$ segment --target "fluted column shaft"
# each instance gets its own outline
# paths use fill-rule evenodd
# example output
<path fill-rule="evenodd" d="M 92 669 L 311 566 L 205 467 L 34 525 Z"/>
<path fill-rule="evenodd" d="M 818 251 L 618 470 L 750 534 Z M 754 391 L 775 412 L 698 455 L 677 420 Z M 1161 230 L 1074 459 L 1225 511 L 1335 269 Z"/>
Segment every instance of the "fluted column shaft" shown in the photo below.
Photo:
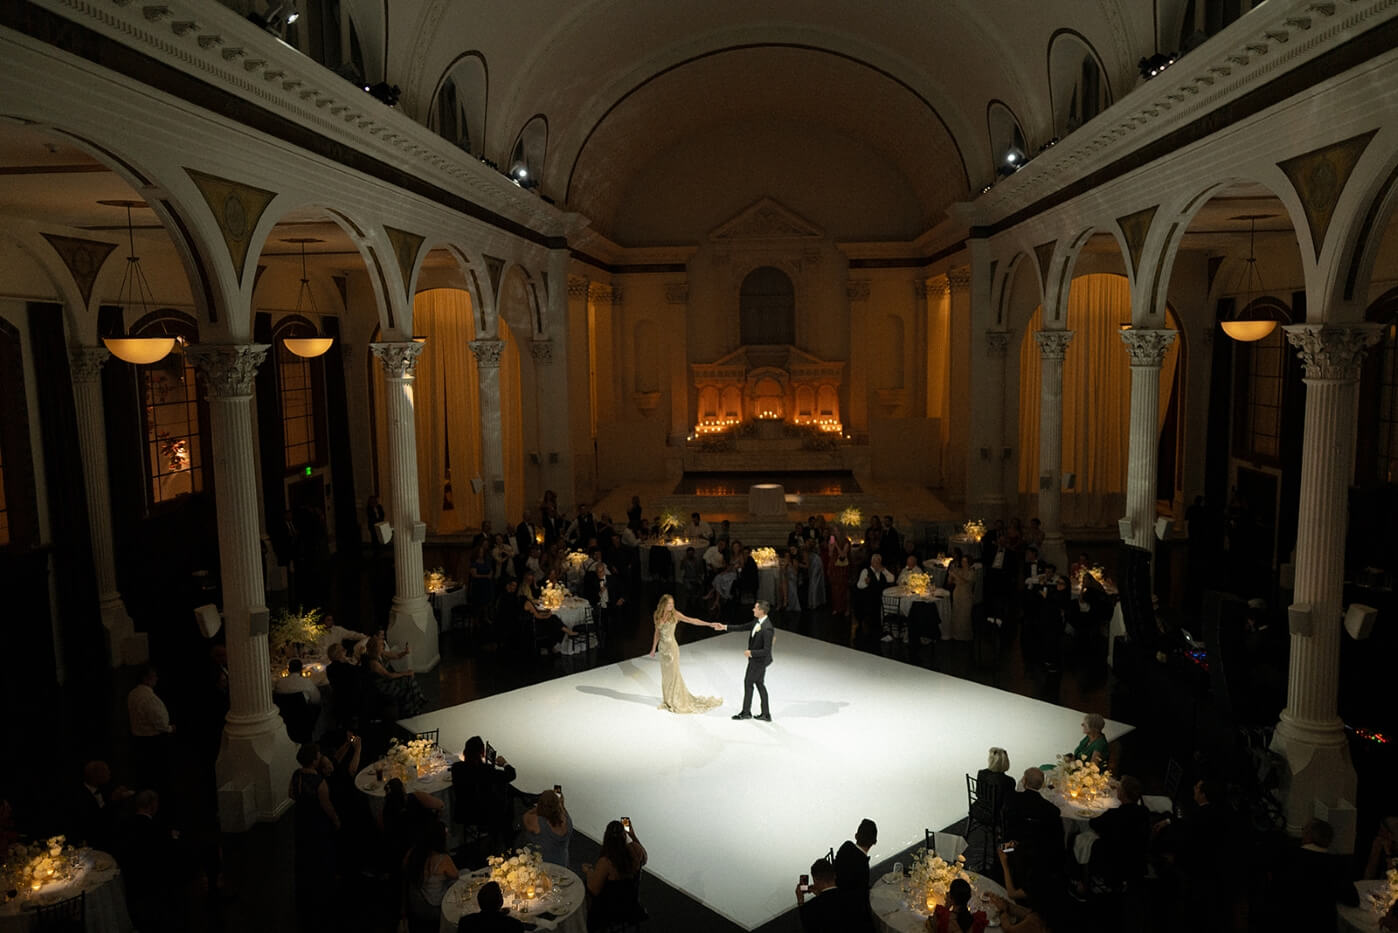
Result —
<path fill-rule="evenodd" d="M 1131 383 L 1126 517 L 1131 521 L 1131 532 L 1124 542 L 1154 552 L 1154 527 L 1158 460 L 1159 428 L 1160 368 L 1165 354 L 1175 338 L 1175 330 L 1149 330 L 1132 328 L 1120 332 L 1131 358 Z"/>
<path fill-rule="evenodd" d="M 439 660 L 437 630 L 427 603 L 423 574 L 422 544 L 425 537 L 425 526 L 421 520 L 416 452 L 414 397 L 414 370 L 423 345 L 415 341 L 371 344 L 371 350 L 380 360 L 384 368 L 389 474 L 388 508 L 393 528 L 395 587 L 389 622 L 389 641 L 408 644 L 414 669 L 423 670 L 433 668 Z"/>
<path fill-rule="evenodd" d="M 1287 337 L 1304 362 L 1306 393 L 1293 610 L 1309 608 L 1309 628 L 1292 626 L 1287 706 L 1281 713 L 1275 744 L 1291 766 L 1292 780 L 1287 803 L 1287 820 L 1290 830 L 1298 832 L 1312 815 L 1316 802 L 1332 805 L 1343 799 L 1353 803 L 1356 781 L 1338 708 L 1339 657 L 1349 485 L 1354 471 L 1357 390 L 1364 349 L 1379 337 L 1375 326 L 1296 325 L 1285 328 Z"/>
<path fill-rule="evenodd" d="M 269 349 L 264 343 L 229 345 L 193 345 L 186 350 L 205 388 L 212 450 L 224 625 L 228 658 L 230 706 L 217 766 L 221 821 L 225 829 L 243 829 L 254 820 L 275 818 L 285 807 L 285 768 L 293 767 L 294 750 L 272 700 L 260 536 L 252 403 L 255 372 Z M 249 811 L 245 796 L 232 790 L 253 787 L 254 804 Z"/>
<path fill-rule="evenodd" d="M 70 349 L 70 356 L 79 441 L 83 462 L 83 473 L 88 505 L 89 528 L 99 597 L 99 608 L 107 639 L 110 665 L 116 667 L 124 663 L 136 663 L 144 658 L 144 649 L 136 635 L 118 587 L 115 567 L 101 370 L 111 353 L 100 347 L 79 347 Z"/>
<path fill-rule="evenodd" d="M 500 365 L 504 342 L 496 339 L 472 340 L 470 347 L 476 359 L 479 379 L 479 406 L 481 422 L 481 457 L 483 477 L 485 482 L 485 514 L 496 530 L 507 530 L 509 526 L 505 515 L 504 480 L 504 460 L 500 381 Z"/>
<path fill-rule="evenodd" d="M 1063 330 L 1035 331 L 1035 337 L 1041 352 L 1039 485 L 1038 507 L 1039 516 L 1044 533 L 1044 541 L 1041 551 L 1046 560 L 1055 564 L 1061 572 L 1066 572 L 1068 565 L 1067 551 L 1061 524 L 1062 421 L 1063 415 L 1063 361 L 1074 332 Z"/>

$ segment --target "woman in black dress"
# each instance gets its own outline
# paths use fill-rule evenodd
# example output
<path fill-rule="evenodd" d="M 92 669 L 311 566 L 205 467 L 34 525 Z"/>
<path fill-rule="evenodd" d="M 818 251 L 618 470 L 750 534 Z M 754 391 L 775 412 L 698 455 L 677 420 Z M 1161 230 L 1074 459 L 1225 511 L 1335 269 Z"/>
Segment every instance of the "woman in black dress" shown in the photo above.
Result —
<path fill-rule="evenodd" d="M 315 929 L 324 913 L 333 882 L 335 867 L 335 832 L 339 829 L 340 821 L 330 797 L 329 787 L 321 771 L 322 766 L 329 768 L 316 743 L 306 743 L 297 752 L 298 769 L 291 776 L 288 793 L 295 805 L 295 871 L 294 882 L 295 902 L 302 929 Z"/>

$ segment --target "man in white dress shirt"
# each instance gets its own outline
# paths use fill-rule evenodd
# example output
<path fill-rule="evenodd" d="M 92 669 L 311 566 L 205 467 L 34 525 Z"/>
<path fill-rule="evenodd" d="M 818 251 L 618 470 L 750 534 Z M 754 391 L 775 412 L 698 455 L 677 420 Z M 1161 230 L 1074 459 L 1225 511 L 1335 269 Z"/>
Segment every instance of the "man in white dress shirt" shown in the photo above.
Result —
<path fill-rule="evenodd" d="M 686 530 L 687 537 L 692 541 L 700 539 L 707 541 L 713 539 L 713 534 L 711 526 L 707 522 L 702 519 L 700 513 L 696 512 L 691 514 L 691 522 L 689 526 Z"/>
<path fill-rule="evenodd" d="M 171 748 L 175 726 L 171 723 L 168 709 L 154 689 L 158 681 L 158 669 L 148 664 L 142 669 L 140 681 L 128 694 L 127 702 L 138 787 L 164 789 L 169 771 Z"/>

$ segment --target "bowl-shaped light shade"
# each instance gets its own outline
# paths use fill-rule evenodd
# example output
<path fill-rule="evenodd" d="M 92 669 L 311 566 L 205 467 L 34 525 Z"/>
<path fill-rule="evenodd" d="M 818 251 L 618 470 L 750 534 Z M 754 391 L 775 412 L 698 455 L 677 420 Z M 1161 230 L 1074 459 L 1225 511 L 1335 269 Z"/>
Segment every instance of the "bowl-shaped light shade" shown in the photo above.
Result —
<path fill-rule="evenodd" d="M 1251 342 L 1266 338 L 1275 328 L 1278 322 L 1270 320 L 1232 320 L 1222 322 L 1222 328 L 1229 337 L 1240 342 Z"/>
<path fill-rule="evenodd" d="M 306 358 L 318 357 L 328 351 L 334 341 L 332 337 L 306 337 L 304 338 L 284 338 L 284 344 L 289 351 L 298 356 Z"/>
<path fill-rule="evenodd" d="M 174 347 L 175 337 L 138 337 L 104 338 L 104 344 L 111 353 L 119 359 L 132 364 L 147 365 L 157 362 L 169 354 Z"/>

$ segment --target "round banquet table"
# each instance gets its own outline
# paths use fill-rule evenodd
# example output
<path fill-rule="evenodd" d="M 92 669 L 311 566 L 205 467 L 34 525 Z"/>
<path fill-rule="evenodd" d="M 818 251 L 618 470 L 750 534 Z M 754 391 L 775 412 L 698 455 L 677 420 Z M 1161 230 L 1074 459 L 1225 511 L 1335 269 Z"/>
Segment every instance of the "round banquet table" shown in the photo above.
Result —
<path fill-rule="evenodd" d="M 782 484 L 766 483 L 751 485 L 749 491 L 749 512 L 757 516 L 786 516 L 785 490 Z"/>
<path fill-rule="evenodd" d="M 419 778 L 411 777 L 404 781 L 404 788 L 407 793 L 424 792 L 442 801 L 444 805 L 441 818 L 447 828 L 449 844 L 459 844 L 459 828 L 452 818 L 453 795 L 451 791 L 452 779 L 449 767 Z M 377 820 L 381 816 L 385 797 L 385 786 L 389 775 L 386 770 L 384 782 L 377 779 L 375 771 L 384 762 L 380 760 L 362 769 L 355 777 L 355 787 L 369 797 L 370 808 Z M 446 764 L 450 765 L 452 761 L 448 759 Z"/>
<path fill-rule="evenodd" d="M 48 885 L 35 895 L 27 893 L 7 903 L 0 903 L 0 933 L 33 933 L 38 930 L 38 922 L 33 908 L 85 894 L 86 933 L 130 933 L 132 926 L 127 910 L 124 887 L 120 880 L 120 871 L 113 857 L 105 852 L 89 850 L 81 855 L 83 866 L 76 877 L 64 884 Z"/>
<path fill-rule="evenodd" d="M 511 915 L 524 922 L 535 924 L 540 930 L 555 930 L 564 933 L 586 933 L 585 885 L 578 875 L 564 867 L 546 863 L 543 868 L 553 881 L 553 889 L 544 897 L 525 908 L 515 909 L 508 897 L 506 905 Z M 482 869 L 463 876 L 448 889 L 443 898 L 441 933 L 454 933 L 462 916 L 479 911 L 475 895 L 481 884 L 490 877 L 488 869 Z"/>
<path fill-rule="evenodd" d="M 904 617 L 910 616 L 913 605 L 918 602 L 932 603 L 936 607 L 941 625 L 942 639 L 950 638 L 951 627 L 950 623 L 952 608 L 950 590 L 934 586 L 932 590 L 923 595 L 919 595 L 905 586 L 893 586 L 884 590 L 883 595 L 887 597 L 898 597 L 899 614 Z"/>
<path fill-rule="evenodd" d="M 554 616 L 565 625 L 571 628 L 576 625 L 586 622 L 590 604 L 586 599 L 575 596 L 566 596 L 561 606 L 553 611 Z"/>
<path fill-rule="evenodd" d="M 871 910 L 877 918 L 878 929 L 884 933 L 922 933 L 926 930 L 927 913 L 907 907 L 898 877 L 891 872 L 872 884 L 870 895 Z M 986 902 L 981 899 L 981 894 L 987 892 L 1007 897 L 1006 890 L 992 879 L 969 871 L 973 893 L 970 907 L 973 911 L 984 910 L 993 922 L 989 928 L 998 928 L 998 917 Z"/>
<path fill-rule="evenodd" d="M 1339 930 L 1343 933 L 1377 933 L 1379 920 L 1382 914 L 1377 906 L 1377 898 L 1386 886 L 1386 881 L 1373 880 L 1353 882 L 1359 896 L 1359 906 L 1337 905 L 1339 917 Z"/>
<path fill-rule="evenodd" d="M 1081 804 L 1065 796 L 1060 788 L 1046 785 L 1039 791 L 1042 797 L 1058 807 L 1063 826 L 1065 843 L 1070 847 L 1077 862 L 1084 865 L 1088 864 L 1093 844 L 1098 837 L 1088 824 L 1091 819 L 1121 805 L 1121 801 L 1114 795 L 1107 798 L 1098 798 L 1086 804 Z M 1053 775 L 1054 771 L 1047 771 L 1046 775 Z"/>

